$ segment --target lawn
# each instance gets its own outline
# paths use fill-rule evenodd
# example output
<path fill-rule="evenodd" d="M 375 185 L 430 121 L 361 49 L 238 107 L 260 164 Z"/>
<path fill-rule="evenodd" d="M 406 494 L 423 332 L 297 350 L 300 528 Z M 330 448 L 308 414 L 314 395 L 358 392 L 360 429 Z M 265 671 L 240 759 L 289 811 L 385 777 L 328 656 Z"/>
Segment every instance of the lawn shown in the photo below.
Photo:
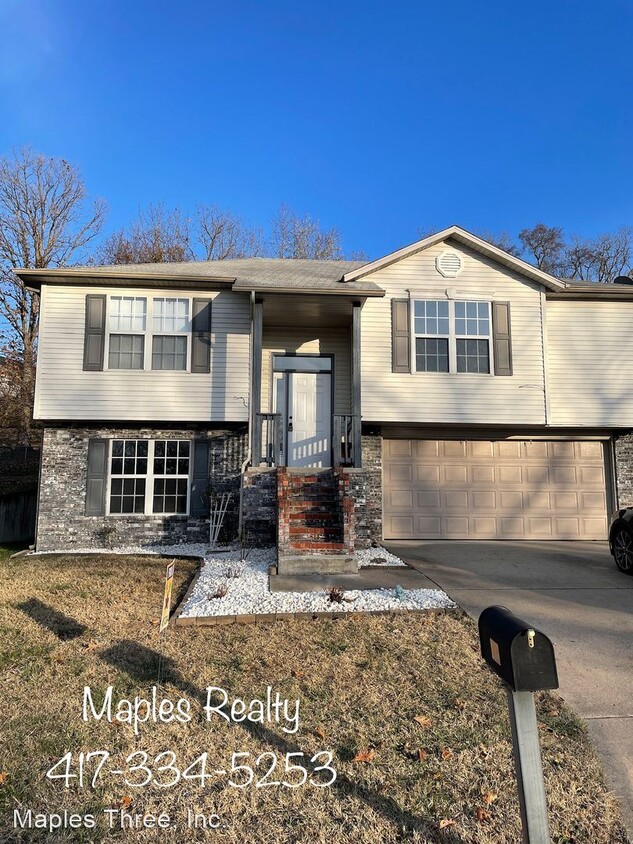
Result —
<path fill-rule="evenodd" d="M 156 628 L 162 600 L 164 561 L 155 558 L 89 557 L 8 558 L 0 556 L 0 693 L 3 711 L 0 726 L 0 842 L 200 841 L 293 843 L 298 842 L 518 842 L 520 835 L 505 693 L 480 660 L 475 626 L 461 614 L 437 614 L 171 629 L 162 641 Z M 538 708 L 553 841 L 616 844 L 627 840 L 583 727 L 554 695 L 542 695 Z M 192 721 L 140 725 L 137 736 L 123 716 L 112 722 L 81 719 L 84 685 L 91 688 L 97 708 L 110 684 L 116 698 L 149 697 L 161 670 L 163 681 L 158 696 L 191 701 Z M 203 717 L 208 685 L 248 701 L 266 696 L 268 686 L 290 701 L 300 700 L 299 730 L 293 734 L 281 728 L 291 723 L 226 722 L 216 714 L 208 721 Z M 337 778 L 332 787 L 256 785 L 273 763 L 270 755 L 261 759 L 252 786 L 233 787 L 213 770 L 229 770 L 233 752 L 250 753 L 236 762 L 255 767 L 255 759 L 268 750 L 277 753 L 278 766 L 265 781 L 300 782 L 301 772 L 284 773 L 286 754 L 302 752 L 312 781 L 326 782 L 329 775 L 308 760 L 322 749 L 332 751 Z M 131 752 L 146 750 L 154 782 L 140 789 L 124 784 L 122 775 L 102 775 L 93 790 L 90 782 L 98 756 L 85 761 L 85 783 L 46 780 L 46 771 L 68 751 L 74 752 L 72 772 L 78 773 L 77 753 L 110 750 L 109 768 L 121 769 Z M 97 829 L 13 830 L 13 811 L 74 812 L 96 816 Z M 105 829 L 103 810 L 112 808 L 138 814 L 168 812 L 174 825 L 164 831 Z M 172 787 L 158 788 L 178 777 L 157 767 L 174 759 L 153 757 L 171 748 L 181 771 L 207 750 L 210 774 L 203 788 L 200 781 L 201 763 Z M 218 815 L 222 825 L 217 832 L 185 829 L 186 811 Z M 193 562 L 177 561 L 175 591 L 182 593 L 194 570 Z M 127 769 L 133 784 L 147 775 Z M 244 770 L 233 777 L 239 785 L 249 777 Z"/>

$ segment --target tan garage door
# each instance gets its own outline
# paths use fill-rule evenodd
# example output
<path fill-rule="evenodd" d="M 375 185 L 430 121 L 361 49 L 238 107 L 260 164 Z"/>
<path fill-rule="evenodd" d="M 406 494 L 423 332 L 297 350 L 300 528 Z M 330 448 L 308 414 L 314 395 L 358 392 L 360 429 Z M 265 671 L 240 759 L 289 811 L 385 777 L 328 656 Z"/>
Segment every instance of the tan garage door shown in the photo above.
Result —
<path fill-rule="evenodd" d="M 595 441 L 475 441 L 383 440 L 383 498 L 384 534 L 386 539 L 430 538 L 475 539 L 603 539 L 607 537 L 607 505 L 603 444 Z"/>

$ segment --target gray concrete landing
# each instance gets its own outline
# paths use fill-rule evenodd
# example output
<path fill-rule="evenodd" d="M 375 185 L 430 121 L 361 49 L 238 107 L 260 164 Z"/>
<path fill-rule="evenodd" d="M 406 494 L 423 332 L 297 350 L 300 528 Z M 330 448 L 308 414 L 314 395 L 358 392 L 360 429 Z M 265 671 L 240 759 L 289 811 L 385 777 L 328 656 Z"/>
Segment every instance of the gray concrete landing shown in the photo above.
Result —
<path fill-rule="evenodd" d="M 424 575 L 413 569 L 400 567 L 374 566 L 361 568 L 357 574 L 315 574 L 311 575 L 301 574 L 271 574 L 269 579 L 270 591 L 275 592 L 299 592 L 326 591 L 333 588 L 338 588 L 342 590 L 393 589 L 398 585 L 407 590 L 416 589 L 437 589 L 436 584 Z"/>

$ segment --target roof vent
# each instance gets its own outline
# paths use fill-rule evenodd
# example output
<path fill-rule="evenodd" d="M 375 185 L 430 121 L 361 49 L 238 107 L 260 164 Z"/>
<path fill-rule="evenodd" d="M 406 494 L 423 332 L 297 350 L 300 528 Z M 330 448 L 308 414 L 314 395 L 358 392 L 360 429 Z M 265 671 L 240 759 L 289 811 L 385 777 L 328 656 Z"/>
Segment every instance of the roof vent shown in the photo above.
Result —
<path fill-rule="evenodd" d="M 456 277 L 463 269 L 462 259 L 458 253 L 450 250 L 443 250 L 436 258 L 436 269 L 442 276 L 452 278 Z"/>

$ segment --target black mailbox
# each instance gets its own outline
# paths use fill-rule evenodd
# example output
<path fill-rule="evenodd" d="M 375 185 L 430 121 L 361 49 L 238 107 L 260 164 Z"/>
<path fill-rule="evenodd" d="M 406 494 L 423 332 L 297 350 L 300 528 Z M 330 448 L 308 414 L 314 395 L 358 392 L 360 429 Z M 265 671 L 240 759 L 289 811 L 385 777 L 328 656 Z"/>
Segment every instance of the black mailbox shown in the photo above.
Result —
<path fill-rule="evenodd" d="M 487 608 L 480 614 L 478 624 L 482 656 L 492 670 L 502 678 L 514 691 L 532 691 L 554 689 L 559 687 L 554 651 L 550 638 L 510 612 L 506 607 L 492 606 Z"/>

